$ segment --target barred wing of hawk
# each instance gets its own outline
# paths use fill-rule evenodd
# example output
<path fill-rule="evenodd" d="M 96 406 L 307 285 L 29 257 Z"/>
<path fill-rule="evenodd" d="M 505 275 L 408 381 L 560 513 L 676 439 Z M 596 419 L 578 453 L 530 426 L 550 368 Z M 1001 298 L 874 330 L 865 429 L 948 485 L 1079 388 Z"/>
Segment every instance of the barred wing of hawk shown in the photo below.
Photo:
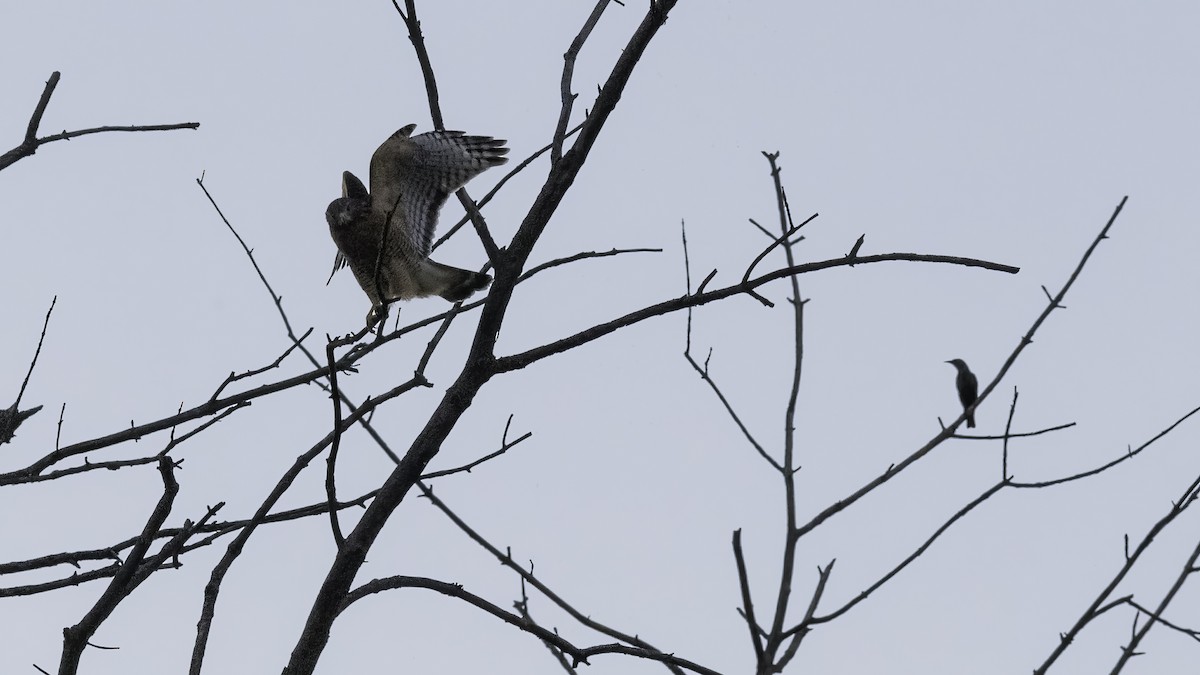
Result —
<path fill-rule="evenodd" d="M 350 172 L 343 173 L 343 197 L 330 203 L 326 213 L 331 235 L 339 251 L 333 271 L 347 265 L 372 303 L 370 322 L 380 304 L 434 295 L 456 303 L 489 285 L 491 276 L 440 264 L 429 258 L 439 213 L 449 195 L 488 168 L 507 163 L 505 141 L 484 136 L 470 136 L 458 131 L 435 131 L 412 136 L 415 125 L 406 125 L 382 143 L 370 159 L 370 191 Z"/>

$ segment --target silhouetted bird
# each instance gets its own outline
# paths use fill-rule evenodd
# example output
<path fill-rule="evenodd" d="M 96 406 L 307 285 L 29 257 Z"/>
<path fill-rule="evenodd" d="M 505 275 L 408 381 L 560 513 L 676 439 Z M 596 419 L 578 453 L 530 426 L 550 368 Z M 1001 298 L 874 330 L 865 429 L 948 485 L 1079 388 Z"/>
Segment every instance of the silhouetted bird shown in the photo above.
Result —
<path fill-rule="evenodd" d="M 975 428 L 974 411 L 968 409 L 978 398 L 978 384 L 976 376 L 970 371 L 966 363 L 960 359 L 954 359 L 945 362 L 955 366 L 957 373 L 955 382 L 959 399 L 967 413 L 966 422 L 968 428 Z"/>

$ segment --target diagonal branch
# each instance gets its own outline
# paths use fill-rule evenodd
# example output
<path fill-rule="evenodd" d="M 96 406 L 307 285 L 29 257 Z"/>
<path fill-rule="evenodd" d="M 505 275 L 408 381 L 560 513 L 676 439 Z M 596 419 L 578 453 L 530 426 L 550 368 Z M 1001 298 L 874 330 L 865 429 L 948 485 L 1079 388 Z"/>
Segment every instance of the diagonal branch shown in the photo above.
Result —
<path fill-rule="evenodd" d="M 1091 621 L 1101 615 L 1108 608 L 1102 608 L 1106 601 L 1125 578 L 1158 535 L 1190 506 L 1195 502 L 1197 492 L 1200 488 L 1200 474 L 1188 486 L 1169 511 L 1150 528 L 1132 552 L 1128 552 L 1128 537 L 1126 537 L 1126 551 L 1125 561 L 1106 586 L 1080 616 L 1072 627 L 1066 633 L 1061 633 L 1059 643 L 1043 663 L 1033 671 L 1035 675 L 1044 675 Z"/>
<path fill-rule="evenodd" d="M 461 531 L 496 558 L 501 564 L 517 573 L 523 581 L 531 585 L 544 596 L 582 625 L 639 649 L 659 653 L 663 653 L 638 635 L 630 635 L 599 622 L 581 612 L 547 586 L 513 559 L 510 553 L 502 552 L 466 523 L 439 498 L 423 482 L 417 481 L 416 486 L 430 503 L 443 512 Z M 682 675 L 676 668 L 671 668 L 675 675 Z"/>
<path fill-rule="evenodd" d="M 1184 584 L 1190 576 L 1198 571 L 1196 564 L 1200 557 L 1200 542 L 1197 542 L 1171 587 L 1163 596 L 1159 604 L 1149 615 L 1148 620 L 1135 634 L 1127 645 L 1121 648 L 1121 654 L 1111 672 L 1115 674 L 1120 672 L 1128 662 L 1130 658 L 1139 654 L 1137 649 L 1151 629 L 1161 621 L 1160 617 L 1174 599 Z M 1194 492 L 1184 498 L 1193 502 L 1197 496 Z"/>
<path fill-rule="evenodd" d="M 243 250 L 249 258 L 252 265 L 260 280 L 268 291 L 284 323 L 289 337 L 294 344 L 300 343 L 300 339 L 296 335 L 282 306 L 282 297 L 275 292 L 253 255 L 252 251 L 226 217 L 204 184 L 204 173 L 201 177 L 197 178 L 196 182 L 223 222 L 237 240 Z"/>
<path fill-rule="evenodd" d="M 27 387 L 41 351 L 47 331 L 49 321 L 58 297 L 54 296 L 45 317 L 38 343 L 33 357 L 15 400 L 7 409 L 0 409 L 0 444 L 9 443 L 13 438 L 16 430 L 23 422 L 41 409 L 41 405 L 23 411 L 18 408 Z"/>

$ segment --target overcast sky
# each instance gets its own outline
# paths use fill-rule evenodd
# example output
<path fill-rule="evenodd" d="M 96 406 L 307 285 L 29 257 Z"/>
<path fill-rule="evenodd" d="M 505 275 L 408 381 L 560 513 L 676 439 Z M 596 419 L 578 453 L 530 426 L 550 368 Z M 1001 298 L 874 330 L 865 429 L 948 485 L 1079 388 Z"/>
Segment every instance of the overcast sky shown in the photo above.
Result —
<path fill-rule="evenodd" d="M 1124 194 L 1130 201 L 1070 295 L 977 415 L 981 434 L 1002 432 L 1014 386 L 1020 390 L 1014 431 L 1075 422 L 1072 429 L 1012 443 L 1009 470 L 1019 480 L 1044 480 L 1092 468 L 1142 444 L 1195 406 L 1200 189 L 1200 10 L 1191 2 L 758 3 L 682 1 L 649 48 L 575 185 L 535 250 L 532 262 L 612 247 L 661 247 L 664 252 L 584 262 L 549 272 L 518 289 L 497 352 L 510 354 L 685 292 L 679 223 L 686 221 L 694 281 L 716 267 L 715 285 L 734 283 L 767 241 L 747 219 L 774 225 L 775 204 L 763 151 L 778 151 L 793 214 L 817 214 L 797 252 L 803 262 L 842 256 L 864 232 L 863 254 L 908 252 L 977 257 L 1022 268 L 1017 276 L 948 265 L 887 263 L 801 276 L 807 323 L 798 437 L 801 520 L 846 495 L 922 445 L 959 414 L 949 358 L 963 358 L 988 382 L 1069 273 Z M 15 397 L 52 297 L 59 298 L 23 407 L 45 405 L 0 452 L 0 471 L 19 468 L 52 449 L 63 402 L 63 444 L 110 433 L 205 401 L 228 373 L 269 364 L 289 343 L 268 293 L 194 181 L 200 176 L 255 255 L 299 331 L 312 327 L 311 347 L 360 327 L 369 302 L 347 272 L 325 285 L 335 250 L 322 215 L 346 169 L 364 176 L 374 147 L 405 123 L 431 129 L 423 83 L 401 20 L 389 3 L 5 3 L 0 51 L 0 152 L 18 144 L 50 72 L 63 72 L 41 134 L 111 124 L 201 123 L 198 131 L 96 135 L 48 145 L 0 174 L 3 315 L 0 405 Z M 476 471 L 435 482 L 435 489 L 461 516 L 588 615 L 723 673 L 748 672 L 754 659 L 742 619 L 729 535 L 741 527 L 756 598 L 774 592 L 783 525 L 781 487 L 683 358 L 685 316 L 674 313 L 488 383 L 431 468 L 454 467 L 497 448 L 506 420 L 532 439 Z M 790 671 L 824 673 L 1013 673 L 1038 667 L 1123 561 L 1123 534 L 1139 539 L 1200 471 L 1193 420 L 1136 459 L 1092 480 L 1039 491 L 1006 491 L 972 514 L 879 593 L 806 639 Z M 562 56 L 592 3 L 542 0 L 515 3 L 438 1 L 419 4 L 448 127 L 507 139 L 517 160 L 549 142 L 557 117 Z M 836 607 L 872 583 L 1000 475 L 999 443 L 954 441 L 802 542 L 793 617 L 801 617 L 819 566 L 838 559 L 825 599 Z M 318 672 L 561 673 L 540 643 L 456 600 L 409 589 L 366 599 L 341 616 Z M 325 518 L 261 529 L 224 583 L 205 673 L 277 673 L 287 660 L 334 550 Z M 260 400 L 172 453 L 184 460 L 172 526 L 224 500 L 223 520 L 250 515 L 286 468 L 330 428 L 331 404 L 316 386 Z M 156 471 L 145 467 L 0 490 L 3 560 L 109 545 L 139 532 L 162 487 Z M 742 296 L 696 311 L 692 343 L 748 424 L 774 454 L 780 451 L 792 348 L 786 282 L 765 288 L 774 310 Z M 98 633 L 81 673 L 184 673 L 209 571 L 228 543 L 223 540 L 144 584 Z M 424 501 L 409 495 L 372 551 L 359 580 L 405 573 L 453 581 L 507 609 L 520 593 L 518 581 Z M 103 589 L 97 584 L 0 603 L 0 673 L 55 669 L 65 626 L 75 624 Z M 460 368 L 477 314 L 457 320 L 428 371 L 434 386 L 384 406 L 374 421 L 395 448 L 405 449 Z M 644 0 L 606 12 L 574 72 L 579 120 L 644 11 Z M 1154 605 L 1200 536 L 1200 520 L 1191 513 L 1161 537 L 1123 591 Z M 1092 625 L 1055 672 L 1106 672 L 1127 640 L 1134 615 L 1117 609 Z M 342 386 L 357 401 L 408 378 L 430 332 L 379 349 Z M 363 432 L 344 439 L 338 493 L 351 496 L 377 487 L 392 466 Z M 544 161 L 514 179 L 484 211 L 496 238 L 507 242 L 546 175 Z M 1125 673 L 1194 673 L 1195 641 L 1157 628 Z M 533 595 L 530 611 L 579 645 L 607 643 Z M 443 263 L 478 269 L 486 254 L 467 231 L 434 255 Z M 321 461 L 284 497 L 287 507 L 323 500 Z M 583 673 L 663 673 L 650 662 L 605 655 Z M 89 455 L 91 462 L 145 455 L 167 443 L 163 434 Z M 1200 628 L 1200 593 L 1193 583 L 1166 617 Z M 437 297 L 402 306 L 405 321 L 444 310 Z M 273 381 L 309 369 L 296 357 L 255 382 Z M 478 198 L 504 174 L 491 169 L 468 187 Z M 3 587 L 71 574 L 65 565 L 49 576 L 0 579 Z"/>

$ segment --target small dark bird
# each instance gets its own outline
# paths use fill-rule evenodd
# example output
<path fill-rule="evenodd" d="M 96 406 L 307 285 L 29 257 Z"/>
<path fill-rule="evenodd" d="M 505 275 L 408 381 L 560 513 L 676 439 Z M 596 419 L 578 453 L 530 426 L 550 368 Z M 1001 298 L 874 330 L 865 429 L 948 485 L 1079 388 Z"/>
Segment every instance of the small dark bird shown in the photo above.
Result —
<path fill-rule="evenodd" d="M 966 363 L 960 359 L 954 359 L 945 362 L 955 366 L 957 373 L 955 382 L 959 399 L 967 413 L 966 422 L 968 428 L 975 428 L 974 411 L 969 409 L 978 398 L 978 384 L 976 376 L 970 371 Z"/>

